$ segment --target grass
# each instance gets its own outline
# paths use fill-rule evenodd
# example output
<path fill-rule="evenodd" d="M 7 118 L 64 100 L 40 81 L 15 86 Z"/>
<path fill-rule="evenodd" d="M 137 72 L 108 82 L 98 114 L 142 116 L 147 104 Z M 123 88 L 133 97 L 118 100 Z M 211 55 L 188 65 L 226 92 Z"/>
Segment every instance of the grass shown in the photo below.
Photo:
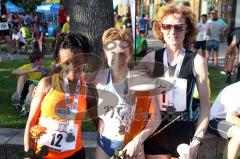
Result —
<path fill-rule="evenodd" d="M 214 67 L 210 67 L 209 70 L 210 87 L 211 89 L 211 103 L 213 103 L 218 94 L 221 90 L 227 86 L 226 82 L 225 84 L 226 79 L 226 75 L 224 75 L 220 73 L 222 70 L 218 68 Z M 232 78 L 232 81 L 235 82 L 236 76 L 236 74 L 234 74 Z"/>
<path fill-rule="evenodd" d="M 20 117 L 19 112 L 21 111 L 19 110 L 14 109 L 16 108 L 11 107 L 11 96 L 14 91 L 15 91 L 16 87 L 17 80 L 16 76 L 12 75 L 11 72 L 13 70 L 24 64 L 28 63 L 28 60 L 23 60 L 19 61 L 1 62 L 0 63 L 0 84 L 1 82 L 0 89 L 0 127 L 17 128 L 25 128 L 26 118 Z M 225 81 L 225 75 L 220 74 L 221 69 L 217 68 L 211 67 L 209 69 L 209 78 L 211 82 L 211 102 L 213 102 L 219 92 L 226 86 Z M 91 121 L 87 120 L 84 124 L 83 129 L 85 131 L 91 131 L 96 130 Z M 51 62 L 50 58 L 45 60 L 44 68 L 49 68 Z M 235 81 L 235 74 L 233 78 Z"/>
<path fill-rule="evenodd" d="M 28 60 L 22 60 L 20 61 L 0 62 L 0 113 L 0 127 L 15 128 L 24 128 L 26 123 L 26 118 L 20 116 L 20 110 L 17 110 L 11 106 L 11 96 L 16 89 L 17 77 L 11 74 L 11 71 L 15 69 L 24 64 L 28 63 Z M 91 121 L 87 120 L 86 120 L 83 125 L 83 131 L 95 131 L 96 129 Z M 43 67 L 46 69 L 50 67 L 51 61 L 50 59 L 46 59 Z"/>

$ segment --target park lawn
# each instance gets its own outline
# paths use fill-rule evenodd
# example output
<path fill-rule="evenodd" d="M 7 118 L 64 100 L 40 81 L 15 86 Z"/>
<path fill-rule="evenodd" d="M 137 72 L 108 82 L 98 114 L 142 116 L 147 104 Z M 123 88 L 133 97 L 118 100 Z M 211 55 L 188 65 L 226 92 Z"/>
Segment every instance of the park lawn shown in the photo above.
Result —
<path fill-rule="evenodd" d="M 26 118 L 20 116 L 20 110 L 18 110 L 11 106 L 11 97 L 12 93 L 16 90 L 17 77 L 16 76 L 11 74 L 11 71 L 29 62 L 27 61 L 29 60 L 23 60 L 19 61 L 13 60 L 15 61 L 5 62 L 0 62 L 0 127 L 15 128 L 24 128 L 26 123 Z M 83 125 L 83 131 L 95 131 L 96 129 L 92 122 L 90 120 L 86 120 Z M 51 59 L 46 59 L 44 65 L 45 69 L 49 68 L 51 63 Z"/>
<path fill-rule="evenodd" d="M 17 110 L 11 106 L 11 96 L 14 91 L 15 91 L 16 87 L 17 80 L 16 76 L 10 74 L 13 69 L 15 69 L 24 64 L 28 63 L 28 60 L 24 60 L 20 61 L 0 62 L 0 115 L 0 127 L 17 128 L 25 128 L 26 118 L 24 118 L 19 115 L 20 111 L 21 110 Z M 211 84 L 211 89 L 212 93 L 211 98 L 211 102 L 213 102 L 220 90 L 221 90 L 226 86 L 225 81 L 225 75 L 220 74 L 220 69 L 218 68 L 210 67 L 209 72 L 209 77 Z M 96 130 L 91 121 L 87 120 L 84 124 L 83 129 L 85 131 L 91 131 Z M 50 58 L 45 60 L 44 68 L 49 68 L 51 62 Z M 233 79 L 235 80 L 235 75 Z"/>

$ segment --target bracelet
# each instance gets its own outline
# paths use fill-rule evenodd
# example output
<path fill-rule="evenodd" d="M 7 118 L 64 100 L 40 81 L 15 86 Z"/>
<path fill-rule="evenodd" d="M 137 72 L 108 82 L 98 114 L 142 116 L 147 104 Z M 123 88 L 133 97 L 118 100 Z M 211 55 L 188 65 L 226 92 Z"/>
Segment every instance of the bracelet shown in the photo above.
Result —
<path fill-rule="evenodd" d="M 203 138 L 196 136 L 195 137 L 194 135 L 193 140 L 198 140 L 200 143 L 201 146 L 203 142 Z"/>

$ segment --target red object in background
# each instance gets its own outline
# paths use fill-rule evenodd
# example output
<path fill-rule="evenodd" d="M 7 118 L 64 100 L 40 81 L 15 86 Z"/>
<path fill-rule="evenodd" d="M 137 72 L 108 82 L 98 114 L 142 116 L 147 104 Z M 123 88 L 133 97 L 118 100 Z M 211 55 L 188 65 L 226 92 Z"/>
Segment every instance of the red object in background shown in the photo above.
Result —
<path fill-rule="evenodd" d="M 66 19 L 66 18 L 68 14 L 66 10 L 64 9 L 62 9 L 60 8 L 58 16 L 58 24 L 62 25 L 60 26 L 62 27 L 67 20 Z"/>

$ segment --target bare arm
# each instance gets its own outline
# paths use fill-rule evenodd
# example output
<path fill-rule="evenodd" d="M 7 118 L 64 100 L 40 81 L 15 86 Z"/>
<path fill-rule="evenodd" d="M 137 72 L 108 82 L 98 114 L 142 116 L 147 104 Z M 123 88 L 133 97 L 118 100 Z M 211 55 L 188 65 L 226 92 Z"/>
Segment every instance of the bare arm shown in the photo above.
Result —
<path fill-rule="evenodd" d="M 20 75 L 24 75 L 30 73 L 38 71 L 38 68 L 36 67 L 31 69 L 26 70 L 22 70 L 16 69 L 12 71 L 12 74 Z"/>
<path fill-rule="evenodd" d="M 156 96 L 153 96 L 151 102 L 151 104 L 154 108 L 154 113 L 152 114 L 150 119 L 149 119 L 145 128 L 126 145 L 122 151 L 124 152 L 126 150 L 127 152 L 125 153 L 131 157 L 139 153 L 140 150 L 142 145 L 147 138 L 154 133 L 156 129 L 157 129 L 161 122 L 160 111 L 160 107 L 157 103 L 157 98 L 154 97 Z"/>
<path fill-rule="evenodd" d="M 145 128 L 141 133 L 136 136 L 137 138 L 138 136 L 142 145 L 143 143 L 149 136 L 153 134 L 160 124 L 161 122 L 160 110 L 160 106 L 158 104 L 157 100 L 158 100 L 156 96 L 153 96 L 152 99 L 151 104 L 154 108 L 154 110 L 153 114 L 152 114 L 150 119 L 149 119 Z"/>
<path fill-rule="evenodd" d="M 26 151 L 31 147 L 30 140 L 30 134 L 29 134 L 31 127 L 32 127 L 38 123 L 38 117 L 40 116 L 40 112 L 41 104 L 47 92 L 49 91 L 50 87 L 49 77 L 48 77 L 41 79 L 41 80 L 38 85 L 36 90 L 35 93 L 34 97 L 31 103 L 30 111 L 29 115 L 25 129 L 24 138 L 24 150 Z"/>
<path fill-rule="evenodd" d="M 208 71 L 206 61 L 200 55 L 196 55 L 196 57 L 194 60 L 194 71 L 197 81 L 197 86 L 199 94 L 200 100 L 200 114 L 198 120 L 196 129 L 194 137 L 195 136 L 202 138 L 203 138 L 207 128 L 209 120 L 210 112 L 210 106 L 209 95 L 209 91 L 207 82 L 208 78 Z"/>

